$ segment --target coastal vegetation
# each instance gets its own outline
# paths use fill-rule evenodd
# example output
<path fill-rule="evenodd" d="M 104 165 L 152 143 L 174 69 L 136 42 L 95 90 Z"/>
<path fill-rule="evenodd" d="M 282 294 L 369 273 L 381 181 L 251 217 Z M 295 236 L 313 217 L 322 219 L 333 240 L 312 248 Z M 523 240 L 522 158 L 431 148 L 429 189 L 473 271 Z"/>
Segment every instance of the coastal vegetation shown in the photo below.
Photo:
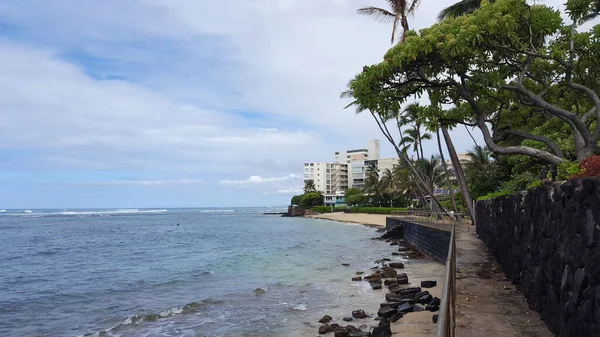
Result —
<path fill-rule="evenodd" d="M 530 4 L 523 0 L 463 0 L 441 11 L 438 22 L 417 32 L 409 29 L 406 14 L 415 11 L 418 1 L 387 1 L 394 11 L 386 13 L 379 9 L 360 9 L 359 13 L 392 20 L 394 33 L 400 21 L 402 28 L 400 42 L 387 51 L 380 63 L 364 67 L 350 82 L 342 97 L 352 99 L 350 105 L 359 113 L 369 113 L 399 156 L 398 168 L 405 171 L 404 180 L 390 180 L 386 172 L 375 172 L 363 191 L 371 203 L 383 206 L 391 197 L 384 192 L 397 185 L 396 192 L 421 199 L 421 205 L 458 211 L 461 204 L 472 215 L 472 200 L 512 193 L 540 185 L 549 179 L 565 179 L 600 175 L 600 62 L 600 25 L 589 23 L 600 14 L 600 3 L 595 0 L 567 0 L 565 6 L 565 13 L 541 4 Z M 475 144 L 468 154 L 469 160 L 461 164 L 448 131 L 462 127 L 470 134 L 476 129 L 483 136 L 484 144 Z M 461 191 L 444 202 L 433 197 L 433 190 L 445 186 L 451 192 L 456 186 Z M 431 139 L 435 134 L 440 156 L 425 158 L 423 143 Z M 442 136 L 452 165 L 447 165 L 443 157 Z M 358 194 L 353 194 L 350 201 L 366 201 Z M 425 197 L 431 198 L 431 203 L 425 202 Z"/>

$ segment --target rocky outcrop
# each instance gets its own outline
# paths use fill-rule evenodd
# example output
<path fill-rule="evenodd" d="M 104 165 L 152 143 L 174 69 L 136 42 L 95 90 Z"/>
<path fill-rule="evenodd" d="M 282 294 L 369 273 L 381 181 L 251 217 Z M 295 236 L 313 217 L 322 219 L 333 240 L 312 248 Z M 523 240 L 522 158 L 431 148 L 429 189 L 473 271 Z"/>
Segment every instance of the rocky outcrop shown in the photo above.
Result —
<path fill-rule="evenodd" d="M 477 232 L 502 267 L 508 277 L 526 297 L 531 308 L 541 313 L 542 319 L 554 334 L 561 336 L 600 336 L 600 178 L 574 179 L 566 183 L 544 186 L 518 194 L 477 202 L 476 209 Z"/>

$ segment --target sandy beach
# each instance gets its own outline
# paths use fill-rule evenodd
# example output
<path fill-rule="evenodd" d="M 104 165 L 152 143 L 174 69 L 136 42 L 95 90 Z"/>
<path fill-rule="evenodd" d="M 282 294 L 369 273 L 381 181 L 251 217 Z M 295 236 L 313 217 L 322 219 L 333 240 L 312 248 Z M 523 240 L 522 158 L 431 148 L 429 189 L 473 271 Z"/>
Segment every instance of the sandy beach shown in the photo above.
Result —
<path fill-rule="evenodd" d="M 350 213 L 337 212 L 335 213 L 331 213 L 307 216 L 311 218 L 330 220 L 334 221 L 350 223 L 354 223 L 366 225 L 378 226 L 385 227 L 386 219 L 388 215 L 376 214 Z"/>

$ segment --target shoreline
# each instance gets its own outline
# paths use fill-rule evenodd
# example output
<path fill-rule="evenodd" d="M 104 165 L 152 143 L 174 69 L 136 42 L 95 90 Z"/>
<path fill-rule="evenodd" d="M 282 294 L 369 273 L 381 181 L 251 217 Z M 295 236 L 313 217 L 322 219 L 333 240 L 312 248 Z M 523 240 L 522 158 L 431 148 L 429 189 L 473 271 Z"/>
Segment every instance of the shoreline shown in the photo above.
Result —
<path fill-rule="evenodd" d="M 334 213 L 328 213 L 313 215 L 308 215 L 303 217 L 308 218 L 325 220 L 351 224 L 356 224 L 374 228 L 385 229 L 386 219 L 388 215 L 378 214 L 356 213 L 349 213 L 338 212 Z"/>
<path fill-rule="evenodd" d="M 372 308 L 364 308 L 369 321 L 355 320 L 349 324 L 357 324 L 365 323 L 360 327 L 368 329 L 363 331 L 371 332 L 376 327 L 383 329 L 390 329 L 391 333 L 407 336 L 435 336 L 437 331 L 437 323 L 434 323 L 433 316 L 438 315 L 439 311 L 431 311 L 425 310 L 425 305 L 414 304 L 415 311 L 399 314 L 400 318 L 396 317 L 384 318 L 380 317 L 380 309 L 389 306 L 393 307 L 394 303 L 387 300 L 392 287 L 410 288 L 414 289 L 418 287 L 420 291 L 427 291 L 432 297 L 441 298 L 443 281 L 445 277 L 445 266 L 426 256 L 400 239 L 386 239 L 382 237 L 376 238 L 390 245 L 389 253 L 379 257 L 373 256 L 375 266 L 361 276 L 360 282 L 366 282 L 369 288 L 373 287 L 373 292 L 379 292 L 381 306 Z M 348 224 L 360 225 L 377 229 L 377 232 L 384 232 L 387 215 L 377 214 L 349 213 L 328 213 L 324 214 L 304 216 L 308 218 L 331 221 Z M 394 285 L 396 278 L 385 275 L 385 271 L 389 272 L 389 263 L 400 262 L 407 266 L 396 270 L 397 275 L 404 274 L 408 276 L 408 284 Z M 437 285 L 431 288 L 420 289 L 421 281 L 436 281 Z M 375 286 L 372 280 L 363 277 L 378 276 L 379 287 Z M 342 327 L 349 323 L 335 320 Z M 329 324 L 325 323 L 322 327 Z"/>

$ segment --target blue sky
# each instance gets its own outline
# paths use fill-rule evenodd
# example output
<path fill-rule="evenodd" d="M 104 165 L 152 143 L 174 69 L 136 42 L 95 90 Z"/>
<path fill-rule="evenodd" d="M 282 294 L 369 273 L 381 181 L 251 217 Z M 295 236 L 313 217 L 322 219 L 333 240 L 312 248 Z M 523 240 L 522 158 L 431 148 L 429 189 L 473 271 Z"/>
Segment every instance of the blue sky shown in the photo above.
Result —
<path fill-rule="evenodd" d="M 378 63 L 389 46 L 390 26 L 356 15 L 357 8 L 369 5 L 384 5 L 384 1 L 351 0 L 176 1 L 166 0 L 129 1 L 114 0 L 92 1 L 61 0 L 47 1 L 8 0 L 0 3 L 0 199 L 0 208 L 175 207 L 182 206 L 266 206 L 286 204 L 302 185 L 302 162 L 332 159 L 335 150 L 365 146 L 368 139 L 384 139 L 368 116 L 358 116 L 343 107 L 348 103 L 338 98 L 346 83 L 366 64 Z M 453 0 L 444 0 L 422 6 L 411 22 L 418 28 L 431 24 L 439 10 Z M 463 129 L 454 133 L 461 151 L 473 145 Z M 382 154 L 392 156 L 391 147 L 383 142 Z M 426 144 L 426 152 L 436 152 L 436 143 Z"/>

